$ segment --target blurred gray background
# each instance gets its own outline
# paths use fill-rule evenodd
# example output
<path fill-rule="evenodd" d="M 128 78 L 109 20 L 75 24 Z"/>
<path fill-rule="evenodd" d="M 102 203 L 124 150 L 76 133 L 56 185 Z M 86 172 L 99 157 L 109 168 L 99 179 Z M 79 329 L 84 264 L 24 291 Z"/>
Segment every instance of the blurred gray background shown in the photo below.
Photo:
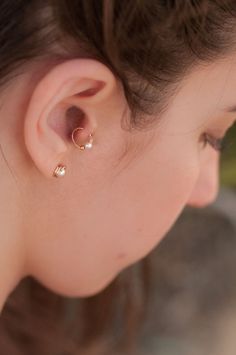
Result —
<path fill-rule="evenodd" d="M 155 280 L 152 291 L 152 298 L 148 311 L 148 316 L 143 328 L 139 343 L 140 354 L 157 355 L 236 355 L 236 349 L 236 209 L 236 126 L 231 128 L 226 137 L 227 146 L 221 157 L 220 182 L 221 186 L 218 198 L 212 205 L 202 209 L 186 208 L 170 232 L 150 255 L 155 274 Z"/>

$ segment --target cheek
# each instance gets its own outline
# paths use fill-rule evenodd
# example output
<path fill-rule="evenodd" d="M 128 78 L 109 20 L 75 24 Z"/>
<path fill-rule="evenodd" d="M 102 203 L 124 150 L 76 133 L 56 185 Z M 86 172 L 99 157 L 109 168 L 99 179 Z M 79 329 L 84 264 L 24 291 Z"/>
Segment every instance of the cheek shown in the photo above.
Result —
<path fill-rule="evenodd" d="M 189 165 L 176 168 L 172 166 L 166 167 L 155 172 L 151 171 L 137 172 L 128 177 L 124 177 L 124 181 L 119 181 L 119 187 L 117 183 L 114 191 L 111 191 L 109 195 L 114 197 L 110 203 L 111 208 L 107 213 L 109 216 L 112 244 L 110 245 L 112 252 L 111 254 L 114 259 L 128 264 L 134 262 L 143 257 L 153 249 L 160 241 L 172 226 L 185 206 L 197 179 L 198 173 L 197 165 Z"/>
<path fill-rule="evenodd" d="M 107 182 L 106 187 L 103 191 L 97 192 L 79 223 L 81 235 L 87 236 L 83 239 L 83 262 L 87 265 L 86 268 L 91 269 L 96 265 L 96 270 L 101 272 L 105 276 L 116 272 L 146 256 L 160 241 L 172 226 L 183 209 L 190 195 L 198 176 L 198 164 L 196 159 L 194 163 L 194 154 L 189 154 L 190 159 L 180 153 L 167 156 L 166 150 L 162 159 L 155 163 L 155 155 L 141 159 L 114 178 L 111 183 Z M 90 216 L 89 220 L 86 216 Z"/>
<path fill-rule="evenodd" d="M 40 259 L 46 259 L 44 263 L 38 263 L 43 270 L 37 270 L 34 274 L 43 275 L 43 282 L 57 292 L 67 295 L 92 295 L 103 289 L 120 271 L 148 254 L 160 241 L 171 227 L 184 207 L 190 195 L 198 176 L 198 165 L 193 163 L 193 160 L 187 160 L 182 156 L 167 159 L 154 167 L 154 157 L 140 161 L 130 169 L 126 169 L 110 182 L 108 179 L 102 189 L 98 183 L 94 186 L 91 195 L 86 194 L 86 199 L 90 201 L 76 209 L 76 213 L 65 213 L 71 202 L 64 208 L 62 218 L 63 223 L 57 224 L 59 228 L 54 230 L 56 237 L 48 241 L 46 247 L 37 248 L 37 254 Z M 46 250 L 50 255 L 46 257 Z M 41 257 L 39 254 L 42 249 Z"/>

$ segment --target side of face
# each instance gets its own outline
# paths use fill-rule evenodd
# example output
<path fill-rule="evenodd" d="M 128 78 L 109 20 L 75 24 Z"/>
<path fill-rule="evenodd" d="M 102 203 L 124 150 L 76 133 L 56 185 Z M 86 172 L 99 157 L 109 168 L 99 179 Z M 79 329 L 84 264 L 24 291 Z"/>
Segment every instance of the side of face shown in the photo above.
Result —
<path fill-rule="evenodd" d="M 233 94 L 236 88 L 236 62 L 229 60 L 195 70 L 182 84 L 177 94 L 156 127 L 145 131 L 124 131 L 121 126 L 121 117 L 126 106 L 126 101 L 121 87 L 107 68 L 96 61 L 80 59 L 59 64 L 46 73 L 36 83 L 27 105 L 19 112 L 24 124 L 23 136 L 27 152 L 24 156 L 25 161 L 23 174 L 29 177 L 21 182 L 25 192 L 23 197 L 25 242 L 27 246 L 28 272 L 53 291 L 68 296 L 90 296 L 102 290 L 120 271 L 144 257 L 158 244 L 172 226 L 183 209 L 187 204 L 200 207 L 211 203 L 217 195 L 218 183 L 219 153 L 209 146 L 203 147 L 198 138 L 206 131 L 216 131 L 223 134 L 232 122 L 232 114 L 222 114 L 219 108 L 233 102 Z M 83 140 L 92 131 L 94 135 L 94 144 L 91 150 L 80 151 L 74 147 L 70 139 L 70 131 L 77 126 L 84 127 Z M 50 176 L 58 163 L 64 163 L 67 167 L 66 177 L 56 179 Z M 65 109 L 72 105 L 78 106 L 80 114 L 73 118 L 66 116 Z M 7 99 L 4 109 L 9 109 Z M 27 88 L 21 94 L 27 96 Z M 224 91 L 222 96 L 223 83 L 225 83 Z"/>

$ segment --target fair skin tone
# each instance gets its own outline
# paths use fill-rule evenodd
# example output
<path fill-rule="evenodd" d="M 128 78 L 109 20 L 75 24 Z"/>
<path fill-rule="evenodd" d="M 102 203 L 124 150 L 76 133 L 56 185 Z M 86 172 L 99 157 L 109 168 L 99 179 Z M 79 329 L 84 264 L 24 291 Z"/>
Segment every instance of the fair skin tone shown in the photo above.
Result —
<path fill-rule="evenodd" d="M 94 295 L 108 285 L 121 270 L 146 256 L 160 241 L 172 226 L 183 209 L 187 205 L 202 207 L 213 202 L 218 192 L 219 153 L 209 146 L 203 148 L 199 138 L 204 132 L 217 133 L 217 137 L 222 136 L 234 121 L 234 114 L 223 111 L 222 107 L 236 104 L 236 60 L 230 59 L 197 68 L 186 78 L 177 94 L 171 101 L 168 109 L 157 126 L 149 130 L 128 132 L 121 128 L 120 123 L 126 102 L 121 86 L 107 67 L 94 60 L 82 59 L 69 60 L 46 68 L 43 64 L 30 67 L 27 73 L 15 78 L 1 96 L 0 144 L 4 153 L 0 160 L 1 177 L 0 250 L 1 279 L 0 310 L 4 305 L 8 296 L 24 276 L 31 275 L 52 291 L 64 296 L 73 297 Z M 72 129 L 79 126 L 85 128 L 78 138 L 82 145 L 91 131 L 95 136 L 92 150 L 80 151 L 75 148 L 70 138 Z M 67 166 L 66 176 L 57 179 L 51 175 L 59 162 Z M 82 120 L 66 115 L 66 108 L 77 106 L 84 115 Z"/>

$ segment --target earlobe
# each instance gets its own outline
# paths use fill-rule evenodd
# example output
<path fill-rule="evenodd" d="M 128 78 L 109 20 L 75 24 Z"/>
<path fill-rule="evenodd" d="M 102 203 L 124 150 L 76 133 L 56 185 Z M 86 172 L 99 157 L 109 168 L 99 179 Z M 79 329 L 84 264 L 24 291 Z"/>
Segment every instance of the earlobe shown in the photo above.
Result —
<path fill-rule="evenodd" d="M 36 84 L 27 109 L 25 117 L 24 133 L 26 146 L 31 157 L 38 169 L 47 177 L 51 177 L 53 171 L 58 164 L 64 160 L 69 159 L 69 148 L 72 143 L 71 134 L 76 127 L 83 127 L 81 134 L 78 130 L 76 133 L 77 139 L 80 134 L 84 138 L 96 130 L 100 116 L 108 100 L 110 101 L 114 95 L 116 84 L 114 76 L 106 66 L 94 60 L 86 59 L 78 59 L 65 62 L 54 67 Z M 74 106 L 73 115 L 68 114 Z"/>

